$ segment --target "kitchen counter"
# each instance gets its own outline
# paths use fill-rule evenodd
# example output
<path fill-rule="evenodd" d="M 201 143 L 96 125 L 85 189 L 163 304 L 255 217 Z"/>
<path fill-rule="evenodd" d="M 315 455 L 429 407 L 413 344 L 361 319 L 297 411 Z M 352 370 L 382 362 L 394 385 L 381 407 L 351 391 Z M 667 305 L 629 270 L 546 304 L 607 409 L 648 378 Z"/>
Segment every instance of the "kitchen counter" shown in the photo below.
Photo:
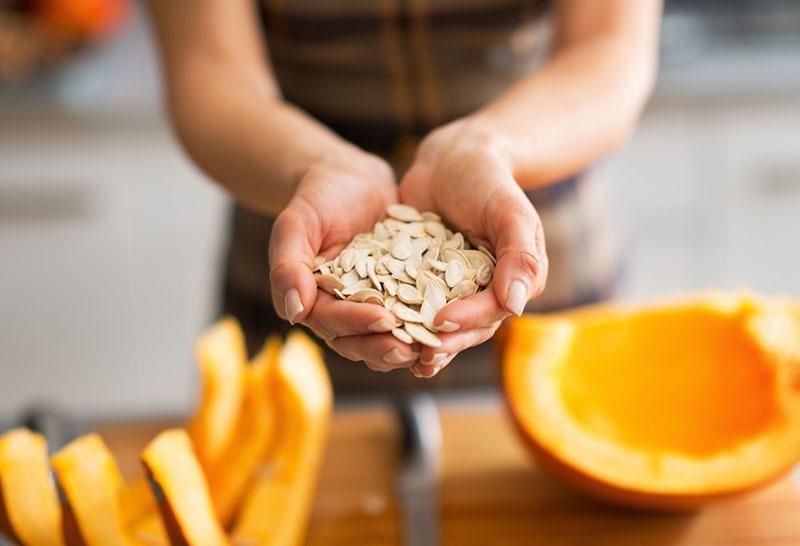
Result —
<path fill-rule="evenodd" d="M 440 501 L 442 544 L 464 546 L 474 545 L 621 546 L 795 546 L 800 543 L 800 486 L 795 477 L 788 477 L 763 490 L 687 514 L 672 515 L 637 513 L 606 507 L 580 497 L 558 484 L 536 467 L 518 439 L 497 400 L 481 398 L 440 403 L 443 432 L 442 476 Z M 340 408 L 335 414 L 307 542 L 309 546 L 346 545 L 402 545 L 399 505 L 394 495 L 394 483 L 398 462 L 398 427 L 393 415 L 387 406 L 375 404 Z M 107 423 L 97 428 L 118 456 L 124 473 L 130 477 L 139 472 L 136 454 L 151 436 L 169 423 L 154 421 L 144 422 Z"/>

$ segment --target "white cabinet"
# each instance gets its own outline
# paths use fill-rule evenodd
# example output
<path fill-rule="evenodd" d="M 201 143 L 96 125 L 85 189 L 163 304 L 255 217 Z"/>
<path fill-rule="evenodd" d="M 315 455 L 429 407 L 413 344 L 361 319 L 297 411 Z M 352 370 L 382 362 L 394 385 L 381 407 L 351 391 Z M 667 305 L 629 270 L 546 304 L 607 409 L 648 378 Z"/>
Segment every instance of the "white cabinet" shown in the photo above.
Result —
<path fill-rule="evenodd" d="M 607 186 L 609 203 L 620 228 L 621 247 L 627 259 L 622 296 L 639 297 L 717 287 L 748 287 L 764 292 L 800 295 L 800 120 L 800 98 L 767 99 L 691 100 L 654 101 L 643 117 L 638 132 L 627 147 L 598 168 Z"/>
<path fill-rule="evenodd" d="M 216 300 L 216 277 L 225 205 L 222 192 L 206 181 L 184 158 L 163 122 L 152 116 L 133 121 L 54 116 L 33 116 L 0 124 L 0 367 L 0 414 L 8 415 L 30 402 L 45 400 L 78 411 L 153 412 L 183 408 L 194 390 L 192 346 L 196 333 L 211 316 Z"/>

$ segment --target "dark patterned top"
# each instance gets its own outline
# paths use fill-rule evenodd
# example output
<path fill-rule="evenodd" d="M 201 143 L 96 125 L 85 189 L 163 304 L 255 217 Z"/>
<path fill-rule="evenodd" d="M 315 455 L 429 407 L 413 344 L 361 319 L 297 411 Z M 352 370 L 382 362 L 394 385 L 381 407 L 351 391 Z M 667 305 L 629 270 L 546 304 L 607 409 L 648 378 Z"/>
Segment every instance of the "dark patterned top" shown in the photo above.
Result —
<path fill-rule="evenodd" d="M 262 0 L 263 26 L 273 68 L 285 99 L 299 106 L 355 144 L 386 157 L 401 172 L 413 152 L 413 145 L 432 128 L 477 109 L 536 67 L 547 54 L 551 32 L 550 2 L 538 0 Z M 612 286 L 617 267 L 598 186 L 580 175 L 528 194 L 543 219 L 550 262 L 548 289 L 531 307 L 538 310 L 560 308 L 603 298 Z M 229 253 L 225 309 L 239 316 L 248 327 L 269 331 L 277 328 L 274 319 L 268 319 L 267 254 L 270 220 L 236 207 Z"/>

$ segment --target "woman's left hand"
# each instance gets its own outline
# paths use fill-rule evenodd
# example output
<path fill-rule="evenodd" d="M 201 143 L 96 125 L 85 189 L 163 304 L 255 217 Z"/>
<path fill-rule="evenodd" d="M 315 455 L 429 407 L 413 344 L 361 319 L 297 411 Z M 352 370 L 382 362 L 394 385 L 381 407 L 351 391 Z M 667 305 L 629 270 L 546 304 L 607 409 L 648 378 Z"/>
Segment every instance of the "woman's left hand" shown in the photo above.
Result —
<path fill-rule="evenodd" d="M 521 315 L 528 301 L 541 293 L 545 285 L 548 267 L 542 226 L 538 214 L 514 178 L 510 162 L 504 155 L 501 143 L 492 136 L 481 132 L 471 120 L 460 120 L 438 129 L 421 141 L 415 160 L 400 184 L 400 200 L 422 211 L 431 210 L 441 215 L 446 223 L 464 234 L 473 245 L 484 245 L 494 252 L 497 262 L 494 278 L 486 290 L 464 299 L 453 302 L 440 310 L 434 320 L 443 346 L 436 349 L 424 347 L 412 371 L 427 377 L 433 376 L 461 351 L 490 339 L 503 320 L 512 314 Z"/>

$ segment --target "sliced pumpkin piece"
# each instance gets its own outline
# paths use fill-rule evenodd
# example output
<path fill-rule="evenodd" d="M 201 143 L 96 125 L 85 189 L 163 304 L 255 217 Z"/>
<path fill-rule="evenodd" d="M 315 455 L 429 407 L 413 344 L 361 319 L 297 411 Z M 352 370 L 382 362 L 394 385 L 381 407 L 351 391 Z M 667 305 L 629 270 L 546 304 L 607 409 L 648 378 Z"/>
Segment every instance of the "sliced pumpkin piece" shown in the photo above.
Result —
<path fill-rule="evenodd" d="M 247 361 L 247 353 L 243 334 L 240 325 L 235 319 L 228 317 L 217 323 L 201 336 L 196 345 L 196 350 L 202 381 L 202 396 L 198 411 L 188 426 L 197 454 L 205 470 L 211 468 L 229 444 L 234 434 L 241 409 Z"/>
<path fill-rule="evenodd" d="M 155 511 L 157 506 L 156 501 L 149 483 L 145 476 L 141 476 L 129 485 L 123 498 L 123 508 L 126 524 L 130 527 L 135 526 L 139 521 Z"/>
<path fill-rule="evenodd" d="M 244 502 L 233 532 L 234 543 L 238 545 L 265 544 L 272 546 L 292 546 L 302 544 L 313 504 L 314 494 L 327 439 L 333 400 L 331 384 L 320 350 L 304 333 L 295 330 L 289 336 L 279 354 L 276 370 L 276 379 L 279 398 L 278 445 L 272 463 L 271 473 L 266 471 L 256 478 Z"/>
<path fill-rule="evenodd" d="M 155 487 L 164 524 L 172 546 L 224 546 L 229 544 L 224 531 L 215 514 L 207 482 L 193 448 L 189 435 L 182 429 L 170 429 L 160 433 L 148 445 L 142 453 L 142 462 Z"/>
<path fill-rule="evenodd" d="M 597 497 L 630 506 L 663 509 L 687 508 L 757 487 L 789 470 L 800 457 L 800 315 L 790 303 L 741 294 L 720 293 L 691 300 L 638 307 L 607 305 L 562 315 L 528 316 L 512 321 L 508 330 L 503 359 L 503 383 L 507 402 L 520 432 L 542 463 L 575 487 Z"/>
<path fill-rule="evenodd" d="M 64 535 L 67 546 L 129 546 L 134 543 L 127 534 L 122 506 L 122 499 L 126 490 L 124 481 L 113 457 L 100 437 L 96 434 L 88 434 L 75 440 L 53 455 L 51 463 L 66 501 L 63 520 Z"/>
<path fill-rule="evenodd" d="M 241 414 L 232 440 L 208 474 L 210 488 L 217 515 L 224 526 L 228 525 L 234 516 L 247 486 L 261 464 L 272 438 L 276 418 L 275 409 L 272 404 L 274 396 L 273 389 L 271 384 L 281 345 L 280 339 L 275 335 L 268 339 L 263 348 L 246 370 L 246 383 Z"/>
<path fill-rule="evenodd" d="M 64 546 L 61 531 L 62 515 L 56 492 L 51 482 L 46 440 L 38 434 L 22 428 L 11 430 L 0 436 L 0 531 L 15 542 L 27 546 Z"/>

